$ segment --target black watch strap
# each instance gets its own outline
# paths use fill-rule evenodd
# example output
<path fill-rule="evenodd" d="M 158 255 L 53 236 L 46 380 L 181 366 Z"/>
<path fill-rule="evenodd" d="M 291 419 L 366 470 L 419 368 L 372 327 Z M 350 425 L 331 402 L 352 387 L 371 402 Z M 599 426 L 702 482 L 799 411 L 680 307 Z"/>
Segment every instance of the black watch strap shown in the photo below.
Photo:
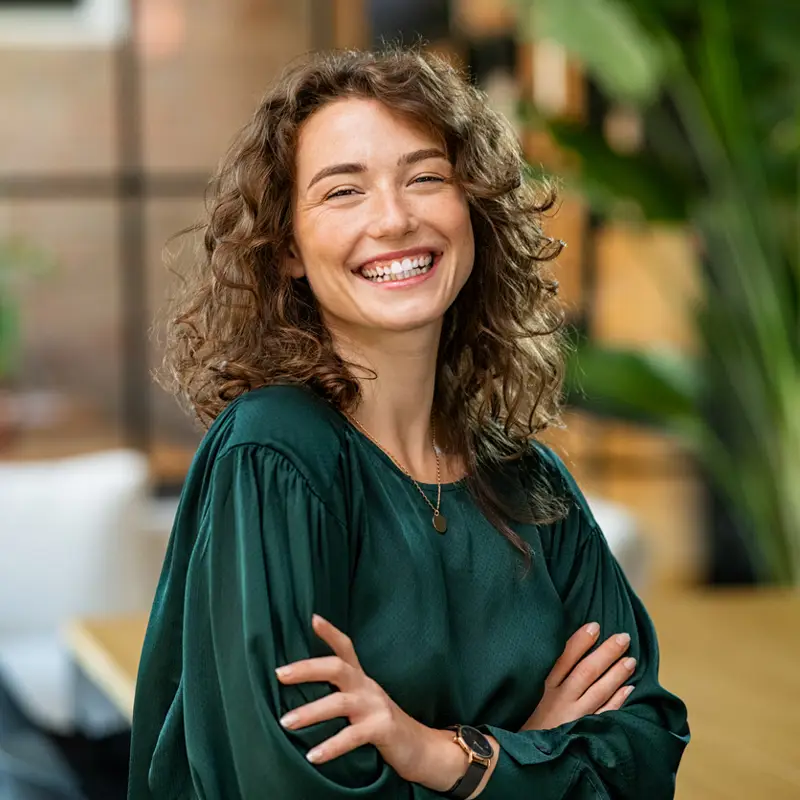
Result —
<path fill-rule="evenodd" d="M 454 798 L 457 800 L 464 800 L 469 797 L 477 788 L 481 782 L 486 772 L 487 766 L 479 761 L 472 760 L 469 765 L 464 775 L 448 790 L 442 794 L 447 797 Z M 456 725 L 449 728 L 458 734 L 461 726 Z"/>

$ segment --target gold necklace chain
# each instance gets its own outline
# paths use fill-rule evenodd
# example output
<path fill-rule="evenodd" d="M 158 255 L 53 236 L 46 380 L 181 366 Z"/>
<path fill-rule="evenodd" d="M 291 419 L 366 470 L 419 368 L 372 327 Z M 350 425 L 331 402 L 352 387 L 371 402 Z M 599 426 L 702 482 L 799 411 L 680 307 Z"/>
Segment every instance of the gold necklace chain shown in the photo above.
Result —
<path fill-rule="evenodd" d="M 436 460 L 437 478 L 437 505 L 433 505 L 419 484 L 405 467 L 384 447 L 366 430 L 362 424 L 348 413 L 344 412 L 350 421 L 374 444 L 389 457 L 392 462 L 412 481 L 426 502 L 433 512 L 433 526 L 440 533 L 445 533 L 447 529 L 447 521 L 444 515 L 440 512 L 441 498 L 441 480 L 439 452 L 436 446 L 435 429 L 435 421 L 431 418 L 432 444 Z"/>

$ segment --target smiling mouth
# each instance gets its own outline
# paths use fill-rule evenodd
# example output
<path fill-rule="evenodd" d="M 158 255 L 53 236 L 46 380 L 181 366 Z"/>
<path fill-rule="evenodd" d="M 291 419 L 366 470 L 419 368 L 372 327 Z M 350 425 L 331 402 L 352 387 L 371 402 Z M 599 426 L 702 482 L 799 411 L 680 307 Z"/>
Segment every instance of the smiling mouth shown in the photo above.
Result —
<path fill-rule="evenodd" d="M 367 280 L 374 283 L 385 283 L 398 282 L 421 275 L 425 274 L 433 268 L 438 253 L 431 252 L 417 257 L 400 259 L 360 269 L 356 272 Z"/>

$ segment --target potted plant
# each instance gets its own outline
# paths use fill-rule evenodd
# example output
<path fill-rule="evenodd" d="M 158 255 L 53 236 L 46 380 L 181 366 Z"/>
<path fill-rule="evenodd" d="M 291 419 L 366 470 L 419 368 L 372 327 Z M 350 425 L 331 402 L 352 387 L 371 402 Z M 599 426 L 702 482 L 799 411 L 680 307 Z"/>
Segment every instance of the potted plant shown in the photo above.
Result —
<path fill-rule="evenodd" d="M 18 427 L 18 415 L 14 401 L 13 381 L 17 366 L 22 342 L 19 303 L 19 294 L 25 279 L 49 271 L 52 267 L 52 262 L 46 254 L 20 237 L 9 237 L 0 241 L 0 450 L 12 439 Z"/>
<path fill-rule="evenodd" d="M 545 126 L 562 147 L 578 156 L 577 180 L 595 209 L 608 217 L 634 208 L 646 224 L 686 226 L 694 235 L 702 268 L 703 300 L 690 312 L 702 354 L 695 359 L 675 353 L 610 350 L 586 338 L 577 341 L 570 372 L 569 401 L 585 408 L 678 432 L 693 450 L 729 518 L 747 544 L 758 581 L 800 585 L 800 331 L 800 94 L 800 15 L 788 13 L 782 0 L 762 0 L 754 14 L 748 4 L 683 2 L 679 0 L 519 0 L 526 35 L 557 41 L 582 64 L 608 107 L 628 109 L 638 115 L 644 130 L 644 144 L 632 153 L 613 149 L 599 128 L 583 121 L 548 119 L 526 105 L 528 124 Z"/>

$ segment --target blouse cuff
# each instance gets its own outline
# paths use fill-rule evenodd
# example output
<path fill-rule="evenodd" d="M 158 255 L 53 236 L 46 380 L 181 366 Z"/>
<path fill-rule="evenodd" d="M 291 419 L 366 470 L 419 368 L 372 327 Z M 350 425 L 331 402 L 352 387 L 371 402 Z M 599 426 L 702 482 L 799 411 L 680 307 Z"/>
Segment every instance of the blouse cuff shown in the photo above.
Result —
<path fill-rule="evenodd" d="M 578 759 L 563 752 L 569 737 L 555 730 L 537 731 L 525 731 L 523 735 L 490 725 L 477 725 L 478 729 L 485 734 L 493 736 L 501 746 L 497 764 L 479 800 L 506 800 L 510 797 L 530 797 L 535 789 L 536 800 L 560 800 L 564 796 L 581 765 Z"/>

